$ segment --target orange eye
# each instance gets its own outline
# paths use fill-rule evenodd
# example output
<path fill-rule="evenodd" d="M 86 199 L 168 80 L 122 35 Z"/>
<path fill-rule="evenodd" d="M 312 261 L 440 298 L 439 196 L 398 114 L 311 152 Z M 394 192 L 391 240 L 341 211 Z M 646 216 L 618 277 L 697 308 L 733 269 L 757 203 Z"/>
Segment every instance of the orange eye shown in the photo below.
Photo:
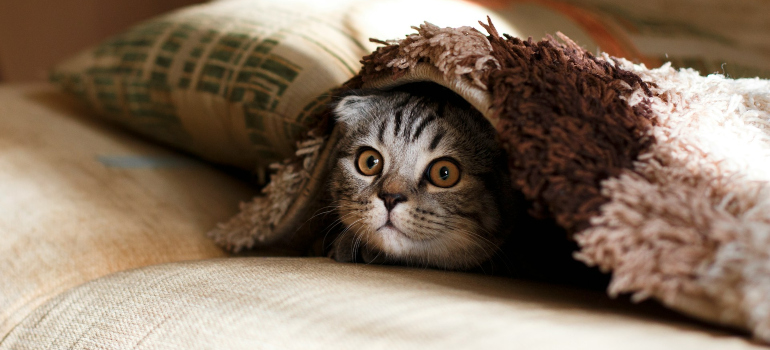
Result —
<path fill-rule="evenodd" d="M 460 170 L 454 161 L 442 159 L 433 162 L 429 168 L 428 175 L 429 180 L 433 185 L 444 188 L 448 188 L 457 184 L 460 179 Z"/>
<path fill-rule="evenodd" d="M 382 171 L 383 165 L 383 159 L 380 153 L 373 149 L 367 149 L 359 154 L 356 164 L 357 166 L 357 170 L 362 174 L 366 176 L 373 176 L 378 174 Z"/>

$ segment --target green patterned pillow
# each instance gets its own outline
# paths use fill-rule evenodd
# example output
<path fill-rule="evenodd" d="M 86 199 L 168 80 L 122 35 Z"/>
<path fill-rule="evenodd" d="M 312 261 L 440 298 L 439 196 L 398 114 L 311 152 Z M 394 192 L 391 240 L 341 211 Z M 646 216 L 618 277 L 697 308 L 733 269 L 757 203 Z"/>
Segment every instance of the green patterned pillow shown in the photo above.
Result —
<path fill-rule="evenodd" d="M 324 93 L 350 78 L 358 68 L 358 59 L 370 49 L 325 20 L 323 11 L 262 1 L 221 1 L 184 9 L 139 25 L 59 65 L 51 74 L 51 80 L 87 100 L 100 113 L 132 129 L 172 145 L 216 161 L 253 169 L 292 155 L 296 138 L 308 125 L 310 116 L 325 102 Z M 304 5 L 311 7 L 314 2 L 306 1 Z"/>
<path fill-rule="evenodd" d="M 211 160 L 250 169 L 259 169 L 292 155 L 297 137 L 312 123 L 312 116 L 327 103 L 328 91 L 340 85 L 359 71 L 361 58 L 377 47 L 367 41 L 370 36 L 401 37 L 411 31 L 409 25 L 429 20 L 445 26 L 485 17 L 486 11 L 480 6 L 452 0 L 430 0 L 422 4 L 439 10 L 402 15 L 404 0 L 363 1 L 357 0 L 289 0 L 278 2 L 263 0 L 224 0 L 186 8 L 141 24 L 56 66 L 51 73 L 52 81 L 88 101 L 101 115 L 143 134 Z"/>

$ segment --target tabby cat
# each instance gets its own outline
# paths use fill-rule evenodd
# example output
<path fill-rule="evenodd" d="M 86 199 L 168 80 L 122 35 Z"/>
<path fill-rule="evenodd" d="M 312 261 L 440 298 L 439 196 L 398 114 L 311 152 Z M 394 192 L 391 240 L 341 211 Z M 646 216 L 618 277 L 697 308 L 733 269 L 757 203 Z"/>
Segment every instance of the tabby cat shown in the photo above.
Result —
<path fill-rule="evenodd" d="M 334 207 L 343 228 L 332 245 L 331 254 L 337 261 L 356 261 L 390 263 L 458 270 L 474 268 L 491 258 L 510 231 L 512 216 L 509 177 L 506 158 L 496 139 L 494 129 L 481 114 L 461 98 L 447 89 L 418 83 L 405 86 L 393 91 L 357 91 L 339 100 L 334 109 L 335 120 L 343 126 L 344 134 L 336 149 L 337 161 L 331 173 L 330 189 Z"/>

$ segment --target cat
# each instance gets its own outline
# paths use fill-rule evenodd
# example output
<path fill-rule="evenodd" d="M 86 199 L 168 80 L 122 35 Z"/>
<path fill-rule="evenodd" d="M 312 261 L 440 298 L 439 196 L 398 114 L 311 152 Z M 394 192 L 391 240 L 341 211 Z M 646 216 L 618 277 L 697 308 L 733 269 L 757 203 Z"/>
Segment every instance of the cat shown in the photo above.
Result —
<path fill-rule="evenodd" d="M 337 229 L 327 250 L 325 233 L 317 242 L 321 244 L 312 255 L 325 254 L 341 262 L 358 262 L 403 265 L 475 272 L 543 281 L 600 290 L 608 286 L 609 276 L 572 258 L 578 246 L 552 218 L 530 216 L 531 206 L 522 193 L 513 188 L 508 166 L 508 157 L 498 141 L 495 130 L 482 114 L 454 92 L 434 83 L 411 83 L 389 91 L 371 90 L 350 91 L 333 106 L 334 121 L 343 128 L 343 135 L 334 150 L 335 158 L 328 180 L 328 189 Z"/>
<path fill-rule="evenodd" d="M 343 136 L 336 147 L 336 162 L 330 174 L 329 190 L 341 229 L 331 247 L 330 255 L 338 261 L 350 262 L 355 261 L 398 264 L 453 270 L 468 270 L 479 266 L 492 257 L 509 234 L 516 215 L 505 153 L 496 138 L 495 130 L 485 118 L 467 102 L 449 90 L 434 84 L 414 83 L 390 91 L 362 90 L 352 92 L 339 100 L 334 108 L 334 120 L 344 128 Z"/>

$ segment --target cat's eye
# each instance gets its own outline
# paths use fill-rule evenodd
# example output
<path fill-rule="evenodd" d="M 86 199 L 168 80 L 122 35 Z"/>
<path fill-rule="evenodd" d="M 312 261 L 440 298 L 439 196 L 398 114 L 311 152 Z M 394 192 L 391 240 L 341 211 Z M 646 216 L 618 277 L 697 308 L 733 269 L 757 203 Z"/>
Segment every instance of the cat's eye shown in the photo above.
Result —
<path fill-rule="evenodd" d="M 456 163 L 450 160 L 444 159 L 435 160 L 429 167 L 428 172 L 428 179 L 433 185 L 444 188 L 452 187 L 458 183 L 460 179 L 460 170 Z"/>
<path fill-rule="evenodd" d="M 383 165 L 383 159 L 381 154 L 374 149 L 368 148 L 359 153 L 356 163 L 357 169 L 360 173 L 366 176 L 373 176 L 378 174 L 382 171 Z"/>

